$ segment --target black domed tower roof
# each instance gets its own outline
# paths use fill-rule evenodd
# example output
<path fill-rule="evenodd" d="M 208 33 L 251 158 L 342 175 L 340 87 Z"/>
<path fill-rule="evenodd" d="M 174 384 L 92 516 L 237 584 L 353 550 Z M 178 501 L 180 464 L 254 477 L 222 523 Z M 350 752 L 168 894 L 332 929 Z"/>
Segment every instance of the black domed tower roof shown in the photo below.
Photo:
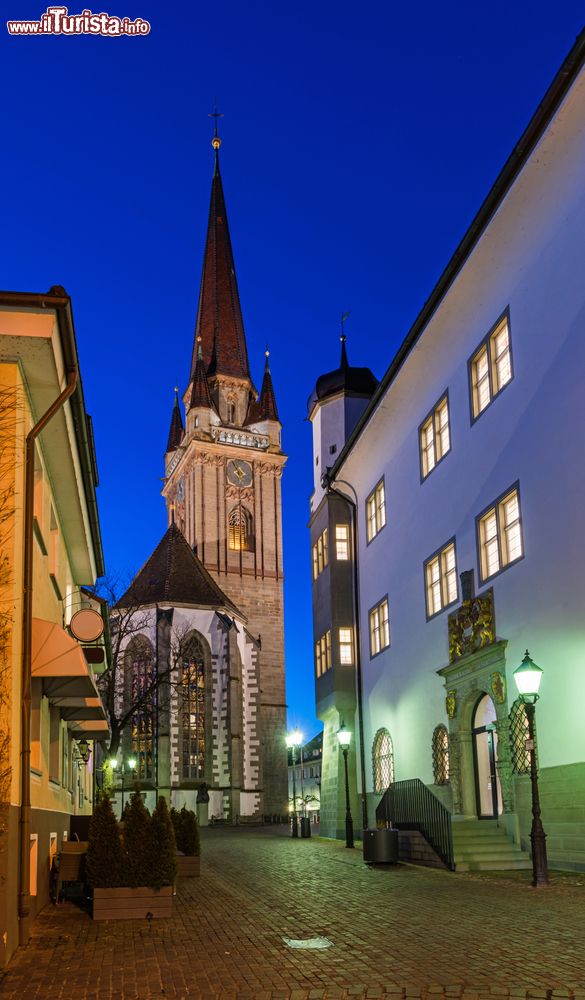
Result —
<path fill-rule="evenodd" d="M 310 415 L 316 405 L 327 398 L 341 392 L 348 394 L 370 398 L 377 387 L 378 381 L 369 368 L 350 366 L 348 362 L 345 335 L 341 335 L 341 356 L 339 368 L 322 375 L 317 379 L 314 389 L 308 401 L 308 411 Z"/>

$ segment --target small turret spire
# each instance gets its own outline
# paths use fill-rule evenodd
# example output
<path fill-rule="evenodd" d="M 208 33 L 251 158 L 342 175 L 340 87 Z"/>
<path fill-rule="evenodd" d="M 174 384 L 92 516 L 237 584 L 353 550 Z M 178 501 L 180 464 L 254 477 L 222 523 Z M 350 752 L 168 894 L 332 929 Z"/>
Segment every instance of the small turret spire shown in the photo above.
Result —
<path fill-rule="evenodd" d="M 341 353 L 340 368 L 349 368 L 346 347 L 346 337 L 344 327 L 345 322 L 351 313 L 347 312 L 341 314 L 341 334 L 340 338 L 341 344 Z"/>
<path fill-rule="evenodd" d="M 197 407 L 202 407 L 210 409 L 214 409 L 214 405 L 211 397 L 202 350 L 200 335 L 197 339 L 197 346 L 195 370 L 193 376 L 193 382 L 190 403 L 190 408 Z"/>
<path fill-rule="evenodd" d="M 181 444 L 184 434 L 184 430 L 181 412 L 179 404 L 178 395 L 179 391 L 176 385 L 174 389 L 175 396 L 167 445 L 166 449 L 166 453 L 173 451 Z"/>

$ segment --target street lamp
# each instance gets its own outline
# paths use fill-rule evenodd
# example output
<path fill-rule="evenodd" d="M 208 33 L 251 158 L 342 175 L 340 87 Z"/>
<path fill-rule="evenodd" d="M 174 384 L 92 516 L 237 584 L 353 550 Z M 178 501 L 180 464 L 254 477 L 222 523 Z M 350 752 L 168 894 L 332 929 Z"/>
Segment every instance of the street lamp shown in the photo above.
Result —
<path fill-rule="evenodd" d="M 292 749 L 293 799 L 292 838 L 298 838 L 298 821 L 296 807 L 296 777 L 295 773 L 296 767 L 296 748 L 302 744 L 302 735 L 298 729 L 287 735 L 286 740 L 287 748 Z"/>
<path fill-rule="evenodd" d="M 124 806 L 124 796 L 125 788 L 124 781 L 126 769 L 124 760 L 122 757 L 121 766 L 121 818 L 123 818 Z M 130 757 L 127 761 L 127 766 L 130 771 L 133 772 L 137 766 L 137 762 L 134 757 Z M 117 758 L 111 757 L 109 761 L 110 766 L 114 771 L 117 767 L 118 763 Z"/>
<path fill-rule="evenodd" d="M 349 784 L 348 771 L 348 754 L 352 736 L 351 731 L 346 728 L 342 721 L 341 727 L 337 733 L 338 743 L 342 750 L 344 758 L 345 778 L 346 804 L 346 848 L 354 848 L 353 827 L 353 823 L 350 806 Z"/>
<path fill-rule="evenodd" d="M 543 671 L 531 659 L 527 649 L 522 662 L 514 672 L 514 678 L 526 713 L 528 728 L 528 738 L 526 745 L 530 755 L 530 766 L 532 797 L 532 823 L 530 836 L 532 848 L 533 886 L 540 887 L 548 884 L 548 875 L 546 845 L 546 835 L 542 826 L 537 774 L 535 744 L 535 704 L 539 697 L 539 689 Z"/>

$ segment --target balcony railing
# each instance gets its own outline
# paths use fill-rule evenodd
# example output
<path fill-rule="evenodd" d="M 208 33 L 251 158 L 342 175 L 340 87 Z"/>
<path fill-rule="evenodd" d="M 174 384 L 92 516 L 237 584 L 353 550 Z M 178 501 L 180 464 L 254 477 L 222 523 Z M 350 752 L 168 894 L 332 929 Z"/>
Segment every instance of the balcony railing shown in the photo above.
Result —
<path fill-rule="evenodd" d="M 387 789 L 376 809 L 376 818 L 379 823 L 390 823 L 399 830 L 417 830 L 422 834 L 435 852 L 449 869 L 455 870 L 452 834 L 451 815 L 445 807 L 419 778 L 396 782 Z"/>

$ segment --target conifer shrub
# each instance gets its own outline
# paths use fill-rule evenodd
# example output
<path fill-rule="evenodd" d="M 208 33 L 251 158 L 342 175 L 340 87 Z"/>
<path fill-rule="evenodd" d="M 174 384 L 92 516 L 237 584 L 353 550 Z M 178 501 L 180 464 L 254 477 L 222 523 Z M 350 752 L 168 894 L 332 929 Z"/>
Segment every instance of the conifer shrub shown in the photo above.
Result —
<path fill-rule="evenodd" d="M 180 811 L 173 809 L 171 811 L 171 816 L 174 828 L 177 850 L 186 856 L 200 856 L 200 837 L 199 826 L 195 812 L 183 806 Z"/>
<path fill-rule="evenodd" d="M 131 887 L 153 886 L 153 877 L 152 866 L 153 856 L 151 848 L 152 834 L 152 821 L 139 790 L 137 788 L 130 798 L 129 808 L 124 810 L 123 846 L 126 857 L 126 871 L 124 885 Z"/>
<path fill-rule="evenodd" d="M 173 824 L 164 796 L 160 795 L 151 820 L 151 879 L 148 884 L 155 888 L 173 884 L 177 875 L 176 846 Z"/>
<path fill-rule="evenodd" d="M 89 844 L 86 856 L 86 875 L 88 883 L 92 888 L 113 888 L 127 884 L 126 864 L 123 846 L 121 841 L 119 827 L 108 795 L 103 795 L 95 806 L 89 829 Z"/>

